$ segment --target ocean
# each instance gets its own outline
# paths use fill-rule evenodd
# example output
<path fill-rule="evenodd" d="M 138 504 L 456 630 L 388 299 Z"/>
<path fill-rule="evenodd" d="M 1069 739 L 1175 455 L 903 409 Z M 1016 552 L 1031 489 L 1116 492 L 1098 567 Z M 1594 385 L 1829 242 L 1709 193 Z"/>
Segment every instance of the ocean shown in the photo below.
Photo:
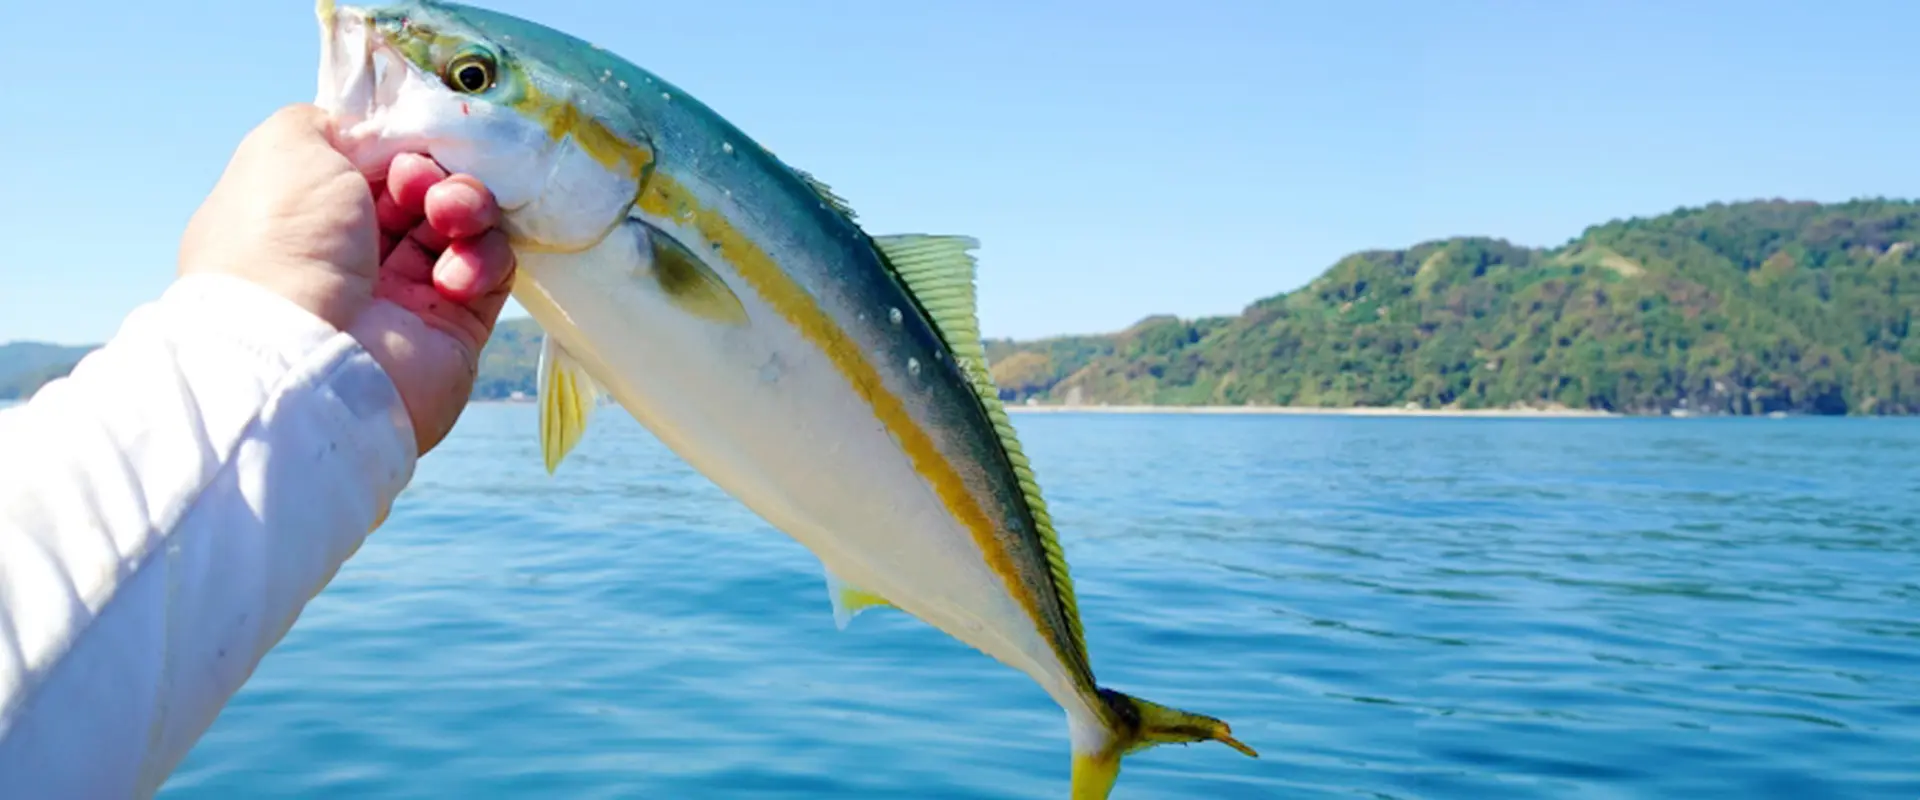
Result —
<path fill-rule="evenodd" d="M 1216 744 L 1159 748 L 1128 759 L 1114 798 L 1920 797 L 1920 420 L 1459 419 L 1233 415 L 1016 414 L 1071 560 L 1095 668 L 1104 685 L 1228 720 L 1258 761 Z M 897 611 L 878 608 L 836 631 L 818 562 L 681 462 L 617 408 L 602 408 L 586 440 L 553 477 L 541 467 L 531 406 L 475 405 L 443 448 L 426 459 L 394 512 L 257 671 L 161 793 L 171 800 L 241 797 L 478 798 L 1065 798 L 1070 760 L 1064 715 L 1030 680 Z"/>

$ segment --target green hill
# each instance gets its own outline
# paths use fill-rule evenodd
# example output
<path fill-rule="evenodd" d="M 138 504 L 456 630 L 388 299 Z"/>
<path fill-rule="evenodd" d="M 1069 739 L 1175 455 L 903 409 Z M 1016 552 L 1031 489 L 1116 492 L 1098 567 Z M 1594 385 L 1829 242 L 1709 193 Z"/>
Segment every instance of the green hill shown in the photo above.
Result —
<path fill-rule="evenodd" d="M 1533 249 L 1473 236 L 1350 255 L 1302 289 L 1256 301 L 1238 315 L 1189 320 L 1157 315 L 1115 334 L 987 343 L 1002 398 L 1012 402 L 1163 405 L 1418 406 L 1433 408 L 1567 407 L 1637 414 L 1698 413 L 1920 414 L 1920 335 L 1909 335 L 1920 300 L 1920 204 L 1882 200 L 1831 204 L 1773 201 L 1715 205 L 1595 226 L 1560 248 Z M 504 396 L 507 386 L 530 394 L 539 334 L 528 320 L 505 323 L 481 372 L 485 396 Z"/>
<path fill-rule="evenodd" d="M 505 399 L 519 392 L 531 399 L 535 394 L 538 357 L 544 334 L 530 318 L 522 317 L 500 320 L 482 353 L 473 396 L 477 399 Z"/>
<path fill-rule="evenodd" d="M 1486 238 L 1462 238 L 1348 256 L 1301 290 L 1259 300 L 1237 316 L 1190 320 L 1153 316 L 1118 334 L 991 344 L 993 373 L 1007 401 L 1130 404 L 1265 404 L 1298 406 L 1563 407 L 1637 413 L 1911 414 L 1920 412 L 1920 336 L 1909 335 L 1920 300 L 1920 204 L 1866 200 L 1832 205 L 1774 201 L 1716 205 L 1596 226 L 1564 246 L 1541 251 Z"/>
<path fill-rule="evenodd" d="M 32 342 L 0 343 L 0 401 L 28 397 L 43 384 L 68 374 L 81 358 L 94 348 L 90 346 L 78 347 Z"/>

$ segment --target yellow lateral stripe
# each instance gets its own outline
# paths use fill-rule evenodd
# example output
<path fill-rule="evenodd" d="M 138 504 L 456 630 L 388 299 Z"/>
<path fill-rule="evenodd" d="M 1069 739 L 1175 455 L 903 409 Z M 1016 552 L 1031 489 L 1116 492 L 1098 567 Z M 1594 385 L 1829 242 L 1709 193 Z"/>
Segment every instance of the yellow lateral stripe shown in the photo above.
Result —
<path fill-rule="evenodd" d="M 547 95 L 529 84 L 521 98 L 512 105 L 521 113 L 539 122 L 555 142 L 569 138 L 600 165 L 638 182 L 654 159 L 652 148 L 646 144 L 630 142 L 612 131 L 591 114 L 582 113 L 573 103 Z"/>
<path fill-rule="evenodd" d="M 900 399 L 886 388 L 880 375 L 818 304 L 761 249 L 738 231 L 724 216 L 704 206 L 685 186 L 658 170 L 650 178 L 637 206 L 646 212 L 667 219 L 686 218 L 686 210 L 691 210 L 694 224 L 754 289 L 806 338 L 825 353 L 874 410 L 875 415 L 897 439 L 921 476 L 932 484 L 948 510 L 972 533 L 990 568 L 1012 587 L 1026 588 L 1013 562 L 994 536 L 995 526 L 971 495 L 960 476 L 922 428 L 910 416 Z M 1015 599 L 1038 626 L 1043 618 L 1030 591 L 1014 590 Z"/>

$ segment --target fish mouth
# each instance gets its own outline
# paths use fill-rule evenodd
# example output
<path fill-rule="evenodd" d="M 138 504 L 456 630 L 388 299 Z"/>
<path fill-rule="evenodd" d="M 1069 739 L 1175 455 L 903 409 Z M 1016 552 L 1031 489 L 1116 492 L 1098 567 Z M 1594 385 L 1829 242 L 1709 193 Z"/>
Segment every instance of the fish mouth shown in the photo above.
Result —
<path fill-rule="evenodd" d="M 410 64 L 379 33 L 370 12 L 352 6 L 337 6 L 330 0 L 320 0 L 317 10 L 322 37 L 315 104 L 331 117 L 336 146 L 369 178 L 380 178 L 392 158 L 414 143 L 383 137 L 386 115 L 399 99 Z"/>

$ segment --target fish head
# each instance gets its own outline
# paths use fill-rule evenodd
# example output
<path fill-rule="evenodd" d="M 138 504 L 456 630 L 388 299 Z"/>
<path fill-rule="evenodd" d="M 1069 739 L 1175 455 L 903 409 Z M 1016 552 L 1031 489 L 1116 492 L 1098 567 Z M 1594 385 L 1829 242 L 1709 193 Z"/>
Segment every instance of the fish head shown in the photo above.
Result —
<path fill-rule="evenodd" d="M 351 5 L 322 0 L 317 5 L 322 41 L 316 104 L 332 116 L 335 145 L 367 176 L 379 179 L 394 156 L 404 152 L 425 153 L 451 172 L 473 175 L 493 193 L 503 213 L 502 226 L 516 247 L 553 252 L 575 252 L 591 247 L 627 218 L 653 167 L 654 149 L 638 118 L 600 81 L 585 73 L 584 55 L 592 46 L 535 24 L 493 12 L 428 0 Z"/>

